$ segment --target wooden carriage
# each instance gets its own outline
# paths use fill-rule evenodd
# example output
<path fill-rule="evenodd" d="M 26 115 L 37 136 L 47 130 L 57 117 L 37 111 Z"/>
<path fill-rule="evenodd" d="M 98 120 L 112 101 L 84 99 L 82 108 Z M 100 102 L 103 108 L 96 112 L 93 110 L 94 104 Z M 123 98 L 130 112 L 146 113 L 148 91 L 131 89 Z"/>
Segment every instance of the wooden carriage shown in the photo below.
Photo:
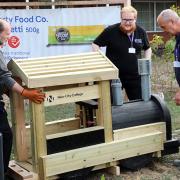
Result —
<path fill-rule="evenodd" d="M 17 179 L 37 179 L 42 180 L 54 178 L 59 174 L 68 172 L 93 166 L 93 170 L 109 167 L 116 166 L 119 160 L 143 154 L 154 152 L 160 152 L 163 148 L 163 143 L 165 139 L 165 123 L 161 123 L 153 124 L 149 126 L 145 125 L 138 127 L 127 128 L 113 131 L 112 126 L 111 101 L 110 96 L 110 79 L 118 79 L 118 69 L 100 52 L 92 52 L 79 54 L 21 60 L 15 60 L 13 63 L 13 74 L 21 78 L 23 84 L 29 88 L 34 88 L 42 90 L 46 93 L 46 98 L 43 104 L 36 104 L 29 101 L 30 113 L 30 126 L 25 126 L 24 109 L 24 100 L 20 95 L 13 93 L 11 102 L 13 130 L 14 134 L 14 142 L 15 160 L 10 165 L 10 174 Z M 95 118 L 95 122 L 92 127 L 87 127 L 85 117 L 85 110 L 76 103 L 76 114 L 73 118 L 67 119 L 63 119 L 50 122 L 46 122 L 44 108 L 49 106 L 93 100 L 97 100 L 98 107 L 94 110 L 93 118 Z M 67 136 L 76 139 L 76 135 L 80 134 L 85 137 L 89 132 L 93 139 L 98 139 L 101 135 L 102 141 L 90 145 L 53 153 L 48 153 L 48 142 L 54 139 L 65 140 Z M 118 167 L 114 169 L 118 172 Z"/>

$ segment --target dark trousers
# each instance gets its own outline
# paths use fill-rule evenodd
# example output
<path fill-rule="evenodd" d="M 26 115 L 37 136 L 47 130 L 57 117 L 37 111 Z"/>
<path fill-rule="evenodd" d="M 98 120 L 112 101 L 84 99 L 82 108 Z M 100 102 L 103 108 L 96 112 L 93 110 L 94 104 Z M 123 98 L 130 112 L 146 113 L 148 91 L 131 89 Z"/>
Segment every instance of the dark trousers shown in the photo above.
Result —
<path fill-rule="evenodd" d="M 0 132 L 2 133 L 3 137 L 3 155 L 4 167 L 4 171 L 5 173 L 8 169 L 8 167 L 10 159 L 11 152 L 12 146 L 12 137 L 13 139 L 12 131 L 9 125 L 7 117 L 7 113 L 4 108 L 4 103 L 2 102 L 0 102 Z"/>
<path fill-rule="evenodd" d="M 120 75 L 120 79 L 122 84 L 122 88 L 124 88 L 128 97 L 129 100 L 133 100 L 142 99 L 141 86 L 141 77 L 138 75 L 127 75 L 129 76 L 125 76 L 121 77 Z"/>

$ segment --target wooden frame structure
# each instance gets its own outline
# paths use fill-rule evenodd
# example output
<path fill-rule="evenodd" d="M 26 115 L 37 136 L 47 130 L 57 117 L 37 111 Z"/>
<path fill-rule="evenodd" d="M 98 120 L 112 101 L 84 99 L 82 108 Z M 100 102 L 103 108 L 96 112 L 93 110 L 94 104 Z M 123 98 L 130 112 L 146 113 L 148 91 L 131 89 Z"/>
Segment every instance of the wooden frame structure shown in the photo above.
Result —
<path fill-rule="evenodd" d="M 21 179 L 39 179 L 37 180 L 56 179 L 57 175 L 75 170 L 91 167 L 95 170 L 109 167 L 112 172 L 119 174 L 120 170 L 118 166 L 120 160 L 135 156 L 154 152 L 156 156 L 160 156 L 160 153 L 163 148 L 163 144 L 166 140 L 166 131 L 165 122 L 161 122 L 133 127 L 112 131 L 112 123 L 109 80 L 118 78 L 118 69 L 100 52 L 82 53 L 82 54 L 58 56 L 46 58 L 39 58 L 23 60 L 15 60 L 12 64 L 13 74 L 21 78 L 24 84 L 29 88 L 36 88 L 42 90 L 46 93 L 46 99 L 44 104 L 37 104 L 29 102 L 31 118 L 30 121 L 30 126 L 26 127 L 24 119 L 24 99 L 15 93 L 13 93 L 11 102 L 13 122 L 13 129 L 15 136 L 14 140 L 15 158 L 17 160 L 10 165 L 10 174 L 18 180 Z M 77 112 L 78 116 L 69 119 L 59 120 L 53 122 L 45 123 L 45 118 L 44 107 L 68 103 L 83 101 L 93 99 L 97 99 L 98 103 L 98 108 L 96 112 L 96 124 L 92 127 L 86 127 L 85 123 L 81 124 L 80 115 L 80 111 L 77 105 Z M 94 132 L 102 129 L 104 133 L 104 143 L 96 144 L 88 146 L 51 154 L 47 154 L 47 141 L 53 139 L 81 134 L 89 132 Z M 17 170 L 21 167 L 21 171 Z"/>
<path fill-rule="evenodd" d="M 116 174 L 120 173 L 119 167 L 115 165 L 119 164 L 119 160 L 147 153 L 154 153 L 159 156 L 163 148 L 163 144 L 166 140 L 166 133 L 165 122 L 161 122 L 133 127 L 112 131 L 112 123 L 109 80 L 118 78 L 118 69 L 100 52 L 83 53 L 79 54 L 58 56 L 46 58 L 39 58 L 23 60 L 15 60 L 12 64 L 13 74 L 21 78 L 24 84 L 29 88 L 36 88 L 42 90 L 46 93 L 46 99 L 44 104 L 37 104 L 29 102 L 31 118 L 30 121 L 30 126 L 26 127 L 24 119 L 24 99 L 20 96 L 14 93 L 11 102 L 13 122 L 13 130 L 15 135 L 14 142 L 15 155 L 16 161 L 10 167 L 10 173 L 17 179 L 26 179 L 30 178 L 41 180 L 56 178 L 57 175 L 71 171 L 94 166 L 94 170 L 109 167 L 111 171 L 115 172 Z M 83 129 L 80 118 L 80 111 L 77 105 L 77 112 L 78 116 L 68 119 L 45 123 L 45 118 L 44 107 L 68 103 L 90 100 L 97 99 L 98 103 L 98 108 L 96 112 L 96 124 L 92 127 L 87 127 L 83 122 Z M 102 129 L 104 133 L 104 143 L 96 144 L 88 146 L 51 154 L 47 154 L 47 141 L 53 139 L 81 134 L 89 132 L 94 132 Z M 23 168 L 20 173 L 15 173 L 16 169 Z"/>
<path fill-rule="evenodd" d="M 112 142 L 112 125 L 110 95 L 110 91 L 109 80 L 118 78 L 118 70 L 101 52 L 94 52 L 90 53 L 86 53 L 75 55 L 66 55 L 58 57 L 40 58 L 24 60 L 17 60 L 12 63 L 12 67 L 14 75 L 19 76 L 28 88 L 38 88 L 42 90 L 46 93 L 46 101 L 41 105 L 30 102 L 31 116 L 31 122 L 30 129 L 31 133 L 27 132 L 24 121 L 24 102 L 23 98 L 14 93 L 11 101 L 13 122 L 13 128 L 15 135 L 15 152 L 16 160 L 20 162 L 28 162 L 31 155 L 32 157 L 32 163 L 31 168 L 33 172 L 38 174 L 39 179 L 45 179 L 49 175 L 44 171 L 46 168 L 45 156 L 47 156 L 47 148 L 46 139 L 62 135 L 63 130 L 64 131 L 75 129 L 79 129 L 77 133 L 83 129 L 80 129 L 80 124 L 77 118 L 56 122 L 55 125 L 61 124 L 59 129 L 56 129 L 57 132 L 54 131 L 55 127 L 51 125 L 52 129 L 51 132 L 47 133 L 48 125 L 45 124 L 44 106 L 49 106 L 93 99 L 98 99 L 99 104 L 97 126 L 99 127 L 103 127 L 105 140 L 107 142 Z M 67 125 L 66 128 L 61 129 L 62 124 L 65 122 L 72 125 L 72 128 Z M 31 134 L 31 146 L 30 142 L 28 134 Z M 52 133 L 56 133 L 53 136 Z M 87 130 L 90 131 L 91 128 Z"/>

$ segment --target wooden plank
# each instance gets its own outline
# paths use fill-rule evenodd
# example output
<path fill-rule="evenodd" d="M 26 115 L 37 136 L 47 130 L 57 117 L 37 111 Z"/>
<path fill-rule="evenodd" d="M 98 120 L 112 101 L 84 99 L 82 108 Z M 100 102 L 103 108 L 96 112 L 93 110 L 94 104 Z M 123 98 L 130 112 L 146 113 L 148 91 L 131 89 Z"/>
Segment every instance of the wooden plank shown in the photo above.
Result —
<path fill-rule="evenodd" d="M 77 149 L 51 155 L 43 156 L 40 158 L 44 159 L 44 165 L 46 168 L 46 177 L 58 174 L 75 170 L 96 165 L 114 161 L 123 159 L 135 156 L 158 151 L 163 150 L 163 133 L 161 132 L 155 132 L 157 133 L 152 133 L 146 134 L 142 136 L 138 136 L 127 139 L 106 143 L 96 145 Z"/>
<path fill-rule="evenodd" d="M 49 137 L 47 140 L 47 143 L 48 155 L 57 153 L 64 152 L 71 150 L 76 149 L 83 147 L 86 147 L 98 144 L 104 143 L 104 128 L 93 128 L 89 127 L 91 128 L 76 130 L 67 133 L 63 133 L 51 135 Z"/>
<path fill-rule="evenodd" d="M 105 169 L 105 171 L 111 174 L 118 176 L 120 175 L 120 166 L 117 166 L 120 164 L 119 161 L 113 161 L 111 162 L 102 164 L 94 166 L 92 170 L 93 171 L 100 170 L 101 169 Z"/>
<path fill-rule="evenodd" d="M 158 132 L 158 131 L 162 132 L 164 136 L 163 135 L 163 140 L 165 143 L 166 139 L 166 126 L 165 122 L 157 122 L 159 123 L 155 123 L 143 125 L 127 128 L 116 130 L 113 131 L 114 140 L 119 140 L 132 137 L 139 135 L 142 135 L 148 133 L 154 132 Z"/>
<path fill-rule="evenodd" d="M 41 65 L 41 69 L 39 69 L 40 65 L 38 68 L 35 64 L 34 67 L 31 68 L 27 67 L 22 69 L 27 73 L 30 72 L 36 72 L 46 70 L 51 70 L 55 69 L 54 70 L 58 69 L 71 68 L 69 69 L 76 67 L 74 68 L 79 67 L 83 67 L 81 66 L 85 67 L 91 65 L 106 65 L 108 64 L 109 66 L 111 65 L 106 62 L 104 61 L 100 61 L 104 59 L 101 59 L 99 62 L 99 59 L 97 59 L 93 61 L 89 61 L 89 59 L 87 63 L 87 61 L 81 62 L 83 61 L 76 62 L 72 61 L 74 62 L 67 62 L 51 64 L 43 65 Z"/>
<path fill-rule="evenodd" d="M 60 58 L 62 59 L 67 58 L 74 58 L 79 57 L 83 58 L 91 56 L 96 56 L 96 55 L 100 56 L 98 55 L 102 56 L 98 53 L 100 52 L 89 52 L 85 53 L 79 53 L 67 55 L 55 56 L 45 57 L 31 58 L 25 59 L 21 60 L 23 59 L 17 59 L 13 61 L 16 61 L 18 63 L 24 63 L 24 61 L 29 62 L 33 61 L 36 62 L 34 61 L 40 62 L 44 60 L 47 60 L 45 61 L 49 60 L 51 61 L 56 60 Z"/>
<path fill-rule="evenodd" d="M 60 105 L 58 104 L 70 103 L 74 102 L 87 100 L 91 99 L 95 99 L 99 98 L 99 90 L 98 85 L 94 85 L 92 86 L 87 86 L 81 87 L 69 88 L 60 90 L 50 91 L 45 92 L 46 94 L 46 98 L 44 104 L 45 106 Z"/>
<path fill-rule="evenodd" d="M 100 170 L 101 169 L 106 169 L 106 167 L 108 172 L 112 174 L 114 171 L 115 169 L 116 171 L 114 172 L 117 172 L 116 167 L 119 163 L 118 161 L 114 161 L 113 163 L 107 163 L 98 165 L 93 168 L 92 171 Z M 30 172 L 32 172 L 32 164 L 28 162 L 15 162 L 16 164 L 29 171 Z M 52 176 L 48 178 L 48 180 L 53 179 L 57 179 L 60 177 L 58 176 Z M 108 168 L 110 168 L 109 170 Z M 111 171 L 111 167 L 112 169 Z M 117 173 L 116 174 L 117 176 Z"/>
<path fill-rule="evenodd" d="M 26 135 L 25 123 L 24 106 L 24 102 L 23 97 L 16 93 L 17 92 L 13 92 L 12 91 L 10 100 L 11 106 L 12 124 L 13 131 L 14 137 L 13 141 L 14 145 L 14 151 L 15 159 L 19 161 L 24 161 L 28 159 L 27 143 L 25 133 Z"/>
<path fill-rule="evenodd" d="M 38 172 L 39 178 L 41 180 L 41 179 L 44 180 L 48 180 L 48 178 L 46 178 L 46 167 L 44 161 L 44 159 L 40 158 L 39 159 L 39 174 Z"/>
<path fill-rule="evenodd" d="M 15 76 L 20 77 L 22 81 L 26 84 L 28 84 L 28 79 L 27 74 L 25 74 L 23 70 L 20 68 L 22 67 L 20 67 L 16 64 L 14 60 L 12 61 L 11 62 L 11 71 L 14 77 Z"/>
<path fill-rule="evenodd" d="M 95 127 L 91 127 L 80 129 L 69 131 L 63 133 L 59 133 L 48 135 L 46 137 L 47 140 L 58 138 L 62 137 L 67 136 L 78 134 L 89 132 L 100 130 L 105 128 L 101 127 L 102 126 L 93 126 Z"/>
<path fill-rule="evenodd" d="M 79 129 L 80 127 L 79 118 L 70 118 L 66 119 L 58 120 L 51 122 L 47 122 L 46 125 L 45 129 L 46 135 L 49 135 L 55 133 L 64 132 L 72 130 Z"/>
<path fill-rule="evenodd" d="M 94 171 L 107 168 L 108 166 L 109 168 L 109 163 L 103 163 L 105 164 L 100 164 L 93 167 L 92 171 Z"/>
<path fill-rule="evenodd" d="M 157 157 L 158 158 L 162 157 L 162 152 L 160 151 L 158 151 L 154 153 L 153 156 L 153 157 Z"/>
<path fill-rule="evenodd" d="M 99 52 L 95 52 L 97 53 L 84 53 L 77 55 L 63 56 L 59 56 L 59 58 L 65 57 L 68 58 L 72 58 L 72 57 L 79 58 L 79 64 L 73 62 L 73 59 L 71 59 L 69 62 L 75 63 L 69 67 L 63 66 L 58 68 L 57 64 L 52 64 L 50 60 L 54 58 L 49 58 L 50 65 L 46 64 L 41 64 L 40 59 L 44 59 L 47 60 L 48 58 L 37 58 L 33 60 L 26 60 L 30 63 L 31 68 L 29 70 L 27 66 L 24 70 L 23 65 L 25 61 L 21 60 L 16 60 L 17 65 L 15 66 L 14 67 L 15 74 L 19 75 L 23 80 L 24 81 L 26 86 L 30 88 L 37 88 L 51 86 L 64 85 L 68 84 L 83 83 L 90 82 L 107 80 L 114 79 L 118 78 L 118 69 L 106 58 Z M 87 64 L 86 60 L 81 59 L 87 56 L 90 57 L 91 55 L 94 56 L 100 55 L 100 57 L 104 59 L 99 61 L 99 60 L 92 57 L 92 61 L 88 62 L 93 64 Z M 41 65 L 42 67 L 43 68 L 37 67 L 33 67 L 36 63 L 36 61 L 38 61 L 37 65 Z M 32 62 L 35 63 L 31 66 Z M 30 71 L 33 70 L 33 72 Z M 26 73 L 27 70 L 27 75 Z"/>
<path fill-rule="evenodd" d="M 78 6 L 82 5 L 83 6 L 94 5 L 98 5 L 115 4 L 123 4 L 127 1 L 125 0 L 98 0 L 76 1 L 67 1 L 63 0 L 65 1 L 51 2 L 0 2 L 0 7 L 16 7 L 33 6 Z"/>
<path fill-rule="evenodd" d="M 120 176 L 120 166 L 110 166 L 112 167 L 108 167 L 106 171 L 111 174 L 116 176 Z"/>
<path fill-rule="evenodd" d="M 111 162 L 97 165 L 93 167 L 92 171 L 94 171 L 102 169 L 110 168 L 110 167 L 119 165 L 121 163 L 118 161 L 113 161 Z"/>
<path fill-rule="evenodd" d="M 59 85 L 53 86 L 49 86 L 42 88 L 45 90 L 43 91 L 48 91 L 57 90 L 69 88 L 78 87 L 78 84 L 70 84 L 66 85 Z"/>
<path fill-rule="evenodd" d="M 14 179 L 15 180 L 36 180 L 34 179 L 33 178 L 33 173 L 28 171 L 17 164 L 16 165 L 15 161 L 11 161 L 9 165 L 8 175 Z"/>
<path fill-rule="evenodd" d="M 39 87 L 43 87 L 46 85 L 47 86 L 64 85 L 69 84 L 82 83 L 92 81 L 98 81 L 105 80 L 116 79 L 118 78 L 118 74 L 117 71 L 112 68 L 105 68 L 107 69 L 93 70 L 84 71 L 68 73 L 64 73 L 52 75 L 48 75 L 35 76 L 29 77 L 29 81 L 28 84 L 25 84 L 30 88 Z M 45 84 L 43 83 L 46 82 Z"/>
<path fill-rule="evenodd" d="M 115 70 L 116 68 L 116 70 L 119 74 L 119 69 L 106 57 L 108 56 L 105 56 L 103 52 L 99 50 L 98 52 L 104 57 L 104 60 L 105 58 L 107 62 L 112 65 L 112 68 L 113 66 Z"/>
<path fill-rule="evenodd" d="M 57 121 L 46 122 L 45 127 L 45 134 L 48 135 L 63 132 L 79 129 L 80 127 L 80 122 L 79 118 L 67 118 L 69 119 L 55 120 Z M 26 133 L 25 138 L 26 138 L 28 154 L 28 158 L 32 158 L 32 154 L 31 139 L 30 126 L 26 126 Z"/>
<path fill-rule="evenodd" d="M 30 172 L 34 171 L 33 170 L 32 163 L 31 163 L 27 161 L 11 161 L 18 165 Z"/>
<path fill-rule="evenodd" d="M 44 110 L 44 105 L 42 104 L 36 104 L 32 102 L 30 102 L 31 116 L 31 137 L 33 161 L 33 171 L 39 173 L 37 174 L 41 177 L 39 178 L 42 179 L 41 176 L 43 177 L 43 174 L 41 174 L 41 168 L 39 162 L 39 160 L 40 156 L 47 155 L 47 149 L 45 135 L 45 120 L 44 115 L 45 117 Z"/>
<path fill-rule="evenodd" d="M 73 61 L 59 62 L 53 62 L 49 61 L 49 63 L 40 64 L 42 63 L 35 64 L 31 64 L 25 65 L 19 64 L 23 70 L 29 72 L 27 71 L 31 71 L 41 68 L 39 67 L 44 68 L 51 68 L 55 67 L 54 68 L 58 66 L 60 69 L 62 66 L 66 66 L 83 65 L 81 64 L 86 65 L 88 63 L 96 63 L 98 62 L 102 64 L 104 63 L 105 64 L 109 64 L 103 60 L 105 59 L 99 58 L 96 59 L 91 60 L 93 59 L 84 60 Z"/>
<path fill-rule="evenodd" d="M 82 65 L 84 64 L 78 65 L 77 66 L 77 67 L 70 66 L 70 67 L 68 66 L 64 66 L 64 68 L 60 66 L 59 68 L 42 69 L 37 70 L 34 72 L 30 72 L 32 71 L 28 72 L 27 71 L 25 72 L 29 75 L 27 76 L 35 76 L 33 75 L 37 76 L 46 75 L 57 74 L 61 73 L 78 72 L 85 69 L 88 70 L 93 70 L 100 69 L 111 68 L 111 65 L 103 63 L 100 63 L 96 62 L 98 63 L 93 63 L 92 65 L 92 63 L 88 65 Z"/>
<path fill-rule="evenodd" d="M 21 60 L 15 60 L 16 63 L 24 67 L 31 65 L 37 65 L 39 64 L 44 65 L 42 64 L 56 63 L 58 62 L 63 63 L 68 61 L 73 62 L 77 62 L 81 60 L 82 61 L 93 61 L 95 59 L 103 59 L 103 56 L 100 54 L 90 55 L 85 53 L 84 55 L 74 56 L 69 55 L 68 57 L 67 54 L 64 58 L 64 56 L 54 56 L 39 58 L 33 58 L 32 60 L 32 58 Z"/>
<path fill-rule="evenodd" d="M 99 85 L 100 93 L 100 99 L 98 99 L 98 105 L 100 116 L 100 121 L 102 121 L 104 122 L 99 124 L 103 124 L 105 133 L 105 142 L 109 142 L 113 140 L 113 136 L 112 131 L 113 133 L 112 126 L 112 116 L 111 107 L 110 90 L 110 82 L 108 81 L 101 81 Z"/>
<path fill-rule="evenodd" d="M 32 174 L 33 176 L 33 177 L 29 179 L 25 179 L 28 180 L 41 180 L 38 178 L 38 174 L 33 172 L 32 161 L 31 162 L 25 161 L 22 162 L 18 161 L 11 161 L 13 162 L 24 169 L 25 170 Z M 14 178 L 14 177 L 15 176 L 11 177 Z"/>
<path fill-rule="evenodd" d="M 80 75 L 87 74 L 89 73 L 92 77 L 94 73 L 98 73 L 106 71 L 108 72 L 109 71 L 114 71 L 114 69 L 112 68 L 100 69 L 90 70 L 86 70 L 84 67 L 84 70 L 77 72 L 70 72 L 58 73 L 54 74 L 40 75 L 33 75 L 28 77 L 34 80 L 41 78 L 52 78 L 57 76 L 60 77 L 67 78 L 66 75 L 67 77 L 68 75 L 68 80 L 70 75 L 75 75 L 73 76 L 77 75 L 82 74 Z M 105 80 L 103 79 L 101 79 L 101 80 Z M 81 83 L 83 82 L 78 82 Z M 100 82 L 100 78 L 99 80 Z M 92 79 L 91 81 L 93 81 Z"/>

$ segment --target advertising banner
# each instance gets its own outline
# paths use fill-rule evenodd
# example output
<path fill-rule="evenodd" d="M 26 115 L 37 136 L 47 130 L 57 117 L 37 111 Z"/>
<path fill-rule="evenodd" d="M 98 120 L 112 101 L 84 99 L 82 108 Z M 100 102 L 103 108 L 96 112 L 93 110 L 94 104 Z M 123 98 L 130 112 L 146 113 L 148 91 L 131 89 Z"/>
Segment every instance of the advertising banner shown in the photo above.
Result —
<path fill-rule="evenodd" d="M 105 26 L 103 25 L 95 25 L 93 26 L 65 26 L 67 27 L 61 26 L 49 26 L 48 33 L 48 45 L 55 45 L 62 44 L 60 45 L 67 44 L 89 44 L 104 30 Z"/>
<path fill-rule="evenodd" d="M 65 54 L 79 53 L 91 51 L 91 44 L 94 39 L 104 30 L 104 28 L 112 24 L 120 22 L 120 6 L 111 6 L 109 7 L 100 7 L 78 8 L 45 9 L 19 10 L 0 10 L 0 18 L 7 20 L 12 26 L 12 31 L 11 36 L 8 41 L 6 46 L 1 49 L 7 57 L 10 57 L 18 59 L 29 58 L 33 57 L 54 56 Z"/>

